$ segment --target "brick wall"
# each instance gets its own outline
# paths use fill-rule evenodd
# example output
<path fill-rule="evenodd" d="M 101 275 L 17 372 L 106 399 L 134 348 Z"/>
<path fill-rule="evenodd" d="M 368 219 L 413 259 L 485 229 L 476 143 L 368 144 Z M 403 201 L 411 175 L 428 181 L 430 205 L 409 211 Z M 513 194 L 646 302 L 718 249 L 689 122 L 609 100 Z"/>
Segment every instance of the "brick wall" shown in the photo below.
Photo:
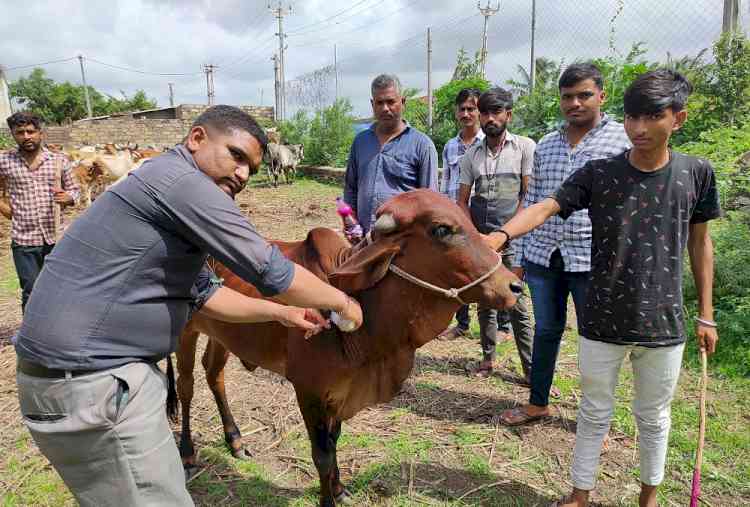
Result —
<path fill-rule="evenodd" d="M 176 119 L 134 119 L 129 116 L 122 116 L 78 121 L 69 126 L 61 127 L 47 127 L 47 143 L 63 144 L 67 148 L 78 145 L 88 145 L 112 143 L 122 144 L 135 143 L 142 147 L 149 145 L 160 147 L 170 147 L 182 141 L 192 123 L 208 106 L 193 104 L 184 104 L 177 107 Z M 238 106 L 243 110 L 265 123 L 273 119 L 273 107 L 265 106 Z M 7 128 L 0 127 L 0 132 L 10 135 Z"/>

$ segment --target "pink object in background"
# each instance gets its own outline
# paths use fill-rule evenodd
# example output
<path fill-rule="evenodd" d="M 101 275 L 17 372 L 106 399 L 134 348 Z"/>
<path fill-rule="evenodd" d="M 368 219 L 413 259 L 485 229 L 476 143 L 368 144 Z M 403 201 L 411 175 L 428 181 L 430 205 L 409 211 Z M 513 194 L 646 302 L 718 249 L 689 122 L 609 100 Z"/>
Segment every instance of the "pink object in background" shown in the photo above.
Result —
<path fill-rule="evenodd" d="M 344 228 L 344 231 L 347 238 L 351 243 L 357 243 L 363 238 L 363 229 L 354 216 L 351 206 L 345 202 L 341 197 L 336 197 L 336 203 L 337 213 L 341 216 Z"/>

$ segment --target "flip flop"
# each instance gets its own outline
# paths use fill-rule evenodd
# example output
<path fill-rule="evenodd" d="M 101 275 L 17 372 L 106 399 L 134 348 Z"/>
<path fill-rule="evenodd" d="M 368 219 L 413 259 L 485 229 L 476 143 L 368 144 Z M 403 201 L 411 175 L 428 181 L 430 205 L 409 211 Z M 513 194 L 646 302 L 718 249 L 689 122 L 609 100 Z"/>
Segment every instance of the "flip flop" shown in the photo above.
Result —
<path fill-rule="evenodd" d="M 530 416 L 524 411 L 522 405 L 502 412 L 499 417 L 500 421 L 507 426 L 519 426 L 543 419 L 549 416 Z"/>

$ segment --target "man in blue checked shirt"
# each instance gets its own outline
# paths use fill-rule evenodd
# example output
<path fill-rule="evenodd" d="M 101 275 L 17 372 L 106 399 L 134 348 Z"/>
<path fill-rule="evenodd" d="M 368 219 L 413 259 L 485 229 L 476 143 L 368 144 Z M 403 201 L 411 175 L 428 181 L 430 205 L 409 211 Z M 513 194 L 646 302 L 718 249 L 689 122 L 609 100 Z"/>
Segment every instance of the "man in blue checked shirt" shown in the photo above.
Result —
<path fill-rule="evenodd" d="M 531 373 L 530 404 L 504 411 L 499 418 L 507 425 L 524 424 L 552 414 L 549 402 L 557 356 L 566 321 L 568 296 L 572 295 L 578 321 L 583 307 L 591 263 L 591 222 L 585 209 L 573 213 L 565 220 L 557 216 L 551 217 L 540 227 L 516 242 L 515 274 L 526 279 L 532 298 L 535 321 Z M 564 180 L 584 166 L 588 161 L 612 157 L 620 154 L 631 146 L 622 124 L 600 111 L 605 98 L 602 74 L 596 66 L 586 62 L 568 66 L 559 79 L 560 107 L 566 121 L 562 127 L 544 136 L 536 148 L 531 182 L 523 204 L 527 207 L 542 201 L 555 193 Z"/>
<path fill-rule="evenodd" d="M 479 114 L 477 104 L 481 91 L 475 88 L 464 88 L 458 94 L 455 101 L 455 118 L 461 129 L 457 136 L 449 140 L 446 144 L 443 151 L 443 162 L 444 170 L 440 188 L 440 192 L 446 195 L 454 201 L 458 200 L 459 180 L 460 172 L 459 161 L 468 149 L 482 142 L 485 136 L 480 127 Z M 469 305 L 463 305 L 456 314 L 457 325 L 446 330 L 437 337 L 444 340 L 452 340 L 467 335 L 469 331 L 470 322 Z"/>

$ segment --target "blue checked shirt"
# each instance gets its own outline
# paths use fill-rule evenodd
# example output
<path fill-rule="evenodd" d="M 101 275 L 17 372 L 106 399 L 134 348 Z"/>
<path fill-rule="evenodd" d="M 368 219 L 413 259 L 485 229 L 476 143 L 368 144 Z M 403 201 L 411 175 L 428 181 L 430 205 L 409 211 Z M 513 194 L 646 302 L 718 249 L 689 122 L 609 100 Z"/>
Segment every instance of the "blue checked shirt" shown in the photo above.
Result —
<path fill-rule="evenodd" d="M 445 146 L 443 152 L 443 161 L 444 169 L 439 191 L 454 201 L 458 201 L 458 195 L 460 175 L 459 161 L 468 149 L 482 142 L 485 135 L 480 129 L 470 145 L 466 146 L 461 139 L 460 134 L 448 141 Z"/>
<path fill-rule="evenodd" d="M 525 208 L 554 195 L 562 183 L 571 175 L 591 160 L 613 157 L 630 148 L 631 144 L 622 125 L 604 113 L 600 123 L 585 135 L 576 147 L 572 149 L 568 143 L 564 127 L 545 135 L 536 147 L 532 176 L 528 191 L 523 203 Z M 541 226 L 518 240 L 514 265 L 521 266 L 526 262 L 548 267 L 550 258 L 555 249 L 559 249 L 565 265 L 565 270 L 569 272 L 586 272 L 591 270 L 591 224 L 587 210 L 580 210 L 571 214 L 569 218 L 565 220 L 556 215 L 550 218 Z"/>

